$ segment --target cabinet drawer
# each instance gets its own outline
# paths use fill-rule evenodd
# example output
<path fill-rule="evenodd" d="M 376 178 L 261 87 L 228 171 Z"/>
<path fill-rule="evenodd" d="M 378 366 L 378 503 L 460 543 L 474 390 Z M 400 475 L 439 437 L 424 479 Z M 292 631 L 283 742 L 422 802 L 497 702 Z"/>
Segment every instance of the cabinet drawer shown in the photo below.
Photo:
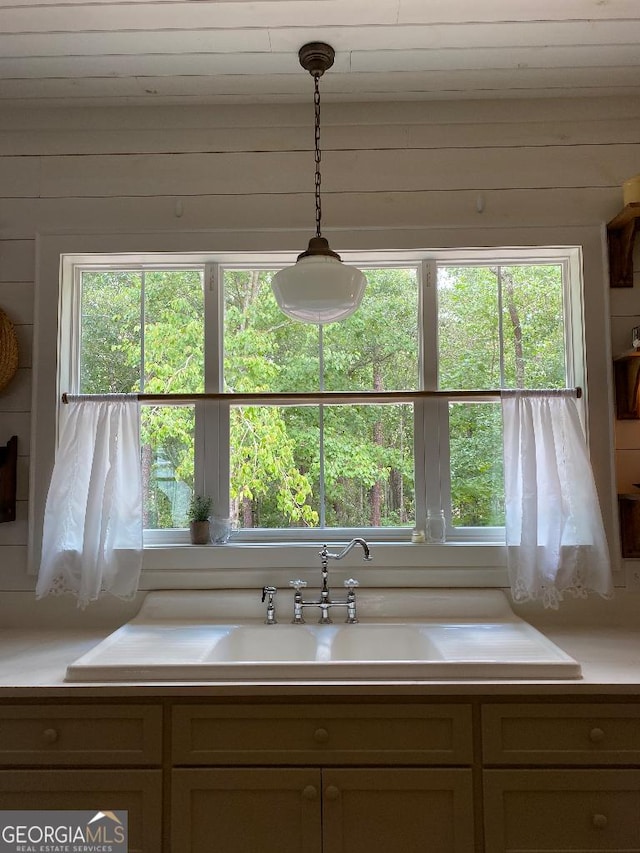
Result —
<path fill-rule="evenodd" d="M 640 706 L 631 704 L 547 705 L 535 706 L 519 705 L 488 705 L 483 707 L 482 716 L 484 762 L 490 764 L 554 764 L 583 765 L 632 764 L 640 761 Z"/>
<path fill-rule="evenodd" d="M 43 707 L 15 706 L 0 708 L 0 765 L 39 765 L 54 766 L 65 765 L 84 766 L 117 764 L 127 766 L 161 764 L 161 708 L 141 706 L 51 706 Z"/>
<path fill-rule="evenodd" d="M 555 851 L 635 851 L 640 850 L 640 770 L 490 770 L 484 772 L 485 853 L 505 853 L 509 851 Z"/>
<path fill-rule="evenodd" d="M 471 763 L 471 710 L 465 705 L 409 705 L 349 706 L 292 705 L 271 707 L 243 706 L 178 706 L 173 707 L 172 729 L 173 763 L 186 765 L 275 763 L 298 764 L 314 763 L 331 764 L 351 763 L 440 764 L 448 765 Z"/>

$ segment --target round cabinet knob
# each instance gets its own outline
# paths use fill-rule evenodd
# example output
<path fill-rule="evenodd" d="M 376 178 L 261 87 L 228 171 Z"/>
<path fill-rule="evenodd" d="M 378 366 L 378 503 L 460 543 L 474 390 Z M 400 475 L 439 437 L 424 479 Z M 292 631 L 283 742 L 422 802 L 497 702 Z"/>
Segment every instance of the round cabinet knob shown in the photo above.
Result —
<path fill-rule="evenodd" d="M 323 728 L 319 728 L 315 730 L 313 737 L 316 743 L 321 744 L 326 744 L 329 740 L 329 734 L 327 730 Z"/>
<path fill-rule="evenodd" d="M 608 823 L 608 820 L 606 816 L 602 814 L 594 814 L 592 818 L 592 824 L 594 828 L 599 829 L 605 829 Z"/>
<path fill-rule="evenodd" d="M 601 743 L 605 738 L 605 731 L 598 727 L 595 727 L 590 730 L 589 734 L 589 738 L 592 743 Z"/>
<path fill-rule="evenodd" d="M 58 731 L 54 728 L 46 728 L 42 733 L 42 739 L 45 744 L 53 744 L 57 742 L 59 737 Z"/>
<path fill-rule="evenodd" d="M 311 785 L 307 785 L 302 792 L 302 796 L 305 800 L 312 801 L 318 798 L 318 792 L 315 786 Z"/>
<path fill-rule="evenodd" d="M 333 801 L 337 800 L 340 796 L 340 789 L 333 785 L 329 785 L 325 790 L 325 798 L 328 800 Z"/>

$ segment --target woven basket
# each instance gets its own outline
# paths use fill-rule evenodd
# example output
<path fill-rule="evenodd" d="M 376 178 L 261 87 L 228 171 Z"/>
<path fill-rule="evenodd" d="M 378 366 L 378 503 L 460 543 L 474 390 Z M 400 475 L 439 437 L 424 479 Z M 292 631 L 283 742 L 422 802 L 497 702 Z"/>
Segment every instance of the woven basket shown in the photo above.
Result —
<path fill-rule="evenodd" d="M 18 343 L 13 325 L 5 313 L 0 308 L 0 391 L 9 383 L 15 374 L 18 368 Z"/>

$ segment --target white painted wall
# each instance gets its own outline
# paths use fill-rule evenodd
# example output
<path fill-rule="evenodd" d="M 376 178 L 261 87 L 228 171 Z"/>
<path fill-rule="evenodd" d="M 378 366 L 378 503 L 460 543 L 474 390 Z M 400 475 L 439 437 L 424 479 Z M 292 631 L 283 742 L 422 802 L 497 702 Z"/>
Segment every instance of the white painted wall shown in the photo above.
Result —
<path fill-rule="evenodd" d="M 37 234 L 86 234 L 203 231 L 215 233 L 215 250 L 303 249 L 313 226 L 312 115 L 309 107 L 301 105 L 142 109 L 8 110 L 0 115 L 0 304 L 16 325 L 20 343 L 20 371 L 0 397 L 0 443 L 19 435 L 18 521 L 0 525 L 0 590 L 31 590 L 34 581 L 26 573 L 33 306 Z M 333 249 L 428 246 L 459 229 L 480 229 L 495 242 L 509 244 L 516 228 L 549 233 L 547 229 L 598 229 L 622 207 L 621 182 L 640 171 L 640 98 L 550 100 L 323 104 L 323 218 Z M 626 347 L 631 327 L 640 322 L 640 288 L 611 293 L 613 351 Z M 590 352 L 590 382 L 609 384 L 610 353 L 605 339 L 597 352 Z M 611 414 L 605 408 L 592 417 L 590 439 L 611 444 Z M 480 194 L 485 207 L 480 214 L 475 205 Z M 610 294 L 601 275 L 605 305 Z M 640 435 L 636 443 L 640 477 Z M 177 216 L 176 203 L 181 202 L 183 213 Z"/>

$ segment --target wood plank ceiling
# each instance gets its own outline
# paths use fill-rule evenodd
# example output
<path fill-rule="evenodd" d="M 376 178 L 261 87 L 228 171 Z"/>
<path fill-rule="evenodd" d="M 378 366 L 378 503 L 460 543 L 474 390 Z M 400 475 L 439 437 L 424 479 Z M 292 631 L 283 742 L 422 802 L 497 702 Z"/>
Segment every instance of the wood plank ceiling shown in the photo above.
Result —
<path fill-rule="evenodd" d="M 250 0 L 28 0 L 0 0 L 0 106 L 93 106 L 303 102 L 310 97 L 310 79 L 297 63 L 297 49 L 309 40 L 326 40 L 336 48 L 336 63 L 321 84 L 324 99 L 336 101 L 368 101 L 640 95 L 640 0 Z"/>

